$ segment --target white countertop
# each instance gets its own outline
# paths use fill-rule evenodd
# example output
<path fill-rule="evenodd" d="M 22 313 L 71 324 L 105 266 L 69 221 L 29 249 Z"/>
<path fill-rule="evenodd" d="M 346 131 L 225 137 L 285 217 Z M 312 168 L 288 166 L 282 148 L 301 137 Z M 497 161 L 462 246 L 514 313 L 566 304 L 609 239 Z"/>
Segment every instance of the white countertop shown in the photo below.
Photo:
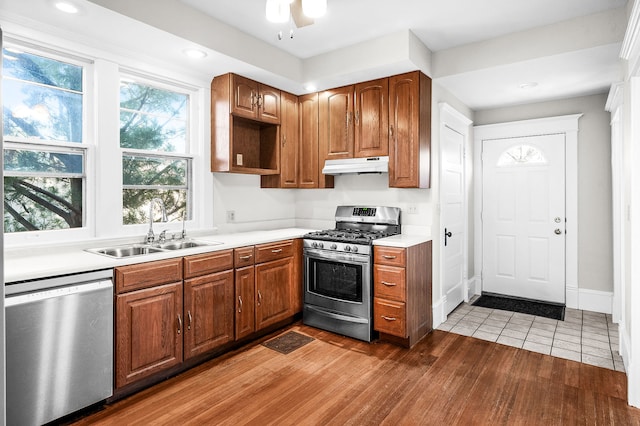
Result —
<path fill-rule="evenodd" d="M 85 251 L 84 249 L 116 246 L 126 244 L 121 241 L 116 244 L 106 244 L 102 241 L 98 240 L 95 245 L 85 242 L 74 245 L 53 246 L 40 248 L 28 248 L 6 249 L 4 255 L 4 273 L 5 283 L 11 283 L 23 281 L 111 268 L 119 266 L 192 255 L 235 248 L 250 245 L 266 243 L 295 238 L 299 238 L 314 230 L 299 228 L 287 228 L 274 230 L 246 232 L 230 234 L 213 234 L 193 237 L 194 240 L 219 244 L 122 258 L 114 258 Z M 429 236 L 421 236 L 403 234 L 374 241 L 374 245 L 382 245 L 398 247 L 409 247 L 430 240 Z"/>

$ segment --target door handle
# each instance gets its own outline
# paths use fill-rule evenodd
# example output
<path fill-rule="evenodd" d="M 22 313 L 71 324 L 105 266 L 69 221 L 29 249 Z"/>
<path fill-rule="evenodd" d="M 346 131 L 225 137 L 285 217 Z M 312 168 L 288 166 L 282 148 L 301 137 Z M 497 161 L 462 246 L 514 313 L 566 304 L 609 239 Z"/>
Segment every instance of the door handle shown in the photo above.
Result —
<path fill-rule="evenodd" d="M 450 231 L 447 232 L 447 228 L 445 228 L 444 237 L 445 235 L 444 244 L 446 246 L 447 246 L 448 238 L 451 238 L 452 236 L 452 232 Z"/>
<path fill-rule="evenodd" d="M 561 235 L 562 233 L 562 231 L 558 228 L 556 228 L 554 232 L 555 232 L 556 235 Z"/>

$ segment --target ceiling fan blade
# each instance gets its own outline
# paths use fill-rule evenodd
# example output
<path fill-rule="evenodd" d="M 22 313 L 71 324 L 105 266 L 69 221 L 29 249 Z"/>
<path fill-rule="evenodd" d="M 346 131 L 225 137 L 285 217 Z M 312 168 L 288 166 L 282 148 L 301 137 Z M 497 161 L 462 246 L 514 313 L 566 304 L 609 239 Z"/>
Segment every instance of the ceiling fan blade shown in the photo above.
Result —
<path fill-rule="evenodd" d="M 314 23 L 314 20 L 304 15 L 302 8 L 302 0 L 294 0 L 290 5 L 291 14 L 293 18 L 295 24 L 297 28 L 302 28 L 302 27 L 310 25 Z"/>

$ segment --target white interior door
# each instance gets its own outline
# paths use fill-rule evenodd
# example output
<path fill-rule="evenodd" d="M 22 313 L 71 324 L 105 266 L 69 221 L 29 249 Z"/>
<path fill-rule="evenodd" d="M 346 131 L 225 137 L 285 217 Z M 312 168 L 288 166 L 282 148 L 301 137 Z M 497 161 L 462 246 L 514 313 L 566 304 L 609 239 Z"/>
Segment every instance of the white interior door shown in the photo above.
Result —
<path fill-rule="evenodd" d="M 446 297 L 444 309 L 444 315 L 448 314 L 464 300 L 465 294 L 464 276 L 465 222 L 466 218 L 465 211 L 464 186 L 465 182 L 464 171 L 464 136 L 448 127 L 444 126 L 440 137 L 441 151 L 441 222 L 443 229 L 444 237 L 441 241 L 442 252 L 442 273 L 443 293 Z"/>
<path fill-rule="evenodd" d="M 483 141 L 483 207 L 482 211 L 483 231 L 483 262 L 482 291 L 551 302 L 565 303 L 565 142 L 563 134 Z"/>

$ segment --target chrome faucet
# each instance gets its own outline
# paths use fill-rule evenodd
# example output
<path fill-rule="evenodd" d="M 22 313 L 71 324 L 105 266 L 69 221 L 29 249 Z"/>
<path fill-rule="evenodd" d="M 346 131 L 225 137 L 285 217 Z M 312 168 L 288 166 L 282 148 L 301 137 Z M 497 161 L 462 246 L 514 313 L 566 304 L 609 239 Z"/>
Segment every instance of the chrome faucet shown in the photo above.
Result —
<path fill-rule="evenodd" d="M 162 200 L 158 198 L 154 198 L 150 200 L 149 209 L 149 229 L 146 238 L 146 243 L 153 243 L 155 239 L 155 235 L 153 231 L 153 206 L 155 202 L 160 206 L 162 214 L 162 222 L 167 222 L 168 220 L 165 206 Z"/>

